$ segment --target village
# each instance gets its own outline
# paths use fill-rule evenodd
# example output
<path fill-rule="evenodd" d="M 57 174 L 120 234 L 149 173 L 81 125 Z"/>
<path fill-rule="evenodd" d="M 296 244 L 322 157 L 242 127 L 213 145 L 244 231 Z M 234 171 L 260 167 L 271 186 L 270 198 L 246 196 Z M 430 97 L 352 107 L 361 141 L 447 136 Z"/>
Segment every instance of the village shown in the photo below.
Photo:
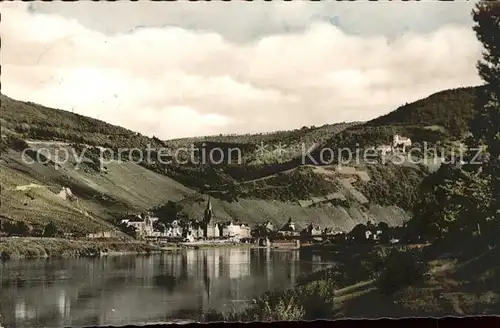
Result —
<path fill-rule="evenodd" d="M 278 224 L 268 221 L 262 222 L 253 226 L 239 218 L 224 219 L 216 218 L 212 207 L 212 203 L 209 196 L 206 202 L 206 207 L 198 220 L 194 219 L 179 218 L 174 220 L 156 215 L 153 211 L 142 213 L 129 213 L 115 222 L 115 229 L 84 234 L 58 232 L 57 228 L 50 223 L 41 229 L 36 230 L 22 222 L 16 225 L 0 218 L 0 235 L 18 237 L 26 236 L 45 237 L 63 237 L 69 239 L 80 238 L 94 240 L 110 240 L 123 238 L 124 233 L 139 241 L 143 241 L 159 245 L 188 245 L 247 244 L 265 247 L 290 248 L 300 248 L 324 242 L 338 242 L 368 241 L 397 243 L 401 238 L 400 234 L 394 232 L 397 228 L 389 229 L 387 225 L 376 226 L 369 222 L 361 222 L 351 231 L 342 230 L 332 222 L 330 226 L 321 226 L 316 222 L 304 222 L 303 217 L 299 225 L 295 225 L 294 218 L 290 217 L 285 224 Z M 341 180 L 361 204 L 369 201 L 351 186 L 351 180 L 346 178 L 356 175 L 363 181 L 369 181 L 371 177 L 364 171 L 360 171 L 353 167 L 344 166 L 334 169 L 340 177 L 347 177 Z M 395 153 L 398 148 L 405 154 L 408 147 L 412 147 L 412 139 L 393 134 L 391 143 L 374 147 L 380 156 Z M 83 215 L 88 215 L 83 207 L 79 205 L 79 200 L 68 187 L 64 187 L 58 191 L 52 191 L 61 199 L 74 203 Z M 340 197 L 337 192 L 323 197 L 312 197 L 311 199 L 298 201 L 301 207 L 308 207 L 314 204 Z M 16 190 L 27 191 L 46 187 L 34 184 L 16 187 Z M 321 167 L 316 167 L 323 173 L 329 171 Z"/>
<path fill-rule="evenodd" d="M 254 226 L 235 220 L 222 223 L 214 221 L 214 215 L 210 199 L 209 197 L 201 221 L 189 221 L 175 220 L 170 223 L 160 223 L 160 219 L 151 213 L 133 215 L 121 221 L 121 227 L 125 227 L 134 233 L 135 238 L 157 244 L 198 245 L 207 245 L 227 244 L 231 245 L 250 244 L 259 247 L 291 249 L 298 249 L 315 245 L 319 245 L 325 241 L 338 243 L 351 242 L 380 242 L 385 241 L 392 244 L 398 243 L 400 240 L 389 234 L 390 229 L 385 222 L 376 226 L 370 223 L 357 225 L 351 232 L 347 233 L 336 227 L 321 227 L 311 223 L 302 229 L 297 229 L 291 217 L 282 227 L 277 227 L 269 221 Z M 94 238 L 101 237 L 97 234 Z"/>
<path fill-rule="evenodd" d="M 252 226 L 239 220 L 234 220 L 223 222 L 215 222 L 214 214 L 209 197 L 201 220 L 174 220 L 170 222 L 161 222 L 160 218 L 155 216 L 151 213 L 135 214 L 121 220 L 120 226 L 133 233 L 135 238 L 159 244 L 209 245 L 222 244 L 254 244 L 258 246 L 277 248 L 297 249 L 325 242 L 384 242 L 392 244 L 399 243 L 400 237 L 395 227 L 391 229 L 384 223 L 375 226 L 369 221 L 365 224 L 359 224 L 352 231 L 347 232 L 334 226 L 330 227 L 321 227 L 310 222 L 305 228 L 298 229 L 291 217 L 283 226 L 276 226 L 269 221 Z M 405 154 L 408 147 L 412 146 L 411 139 L 394 134 L 392 144 L 373 147 L 381 155 L 393 154 L 399 147 Z M 93 238 L 108 237 L 103 235 L 97 234 Z"/>

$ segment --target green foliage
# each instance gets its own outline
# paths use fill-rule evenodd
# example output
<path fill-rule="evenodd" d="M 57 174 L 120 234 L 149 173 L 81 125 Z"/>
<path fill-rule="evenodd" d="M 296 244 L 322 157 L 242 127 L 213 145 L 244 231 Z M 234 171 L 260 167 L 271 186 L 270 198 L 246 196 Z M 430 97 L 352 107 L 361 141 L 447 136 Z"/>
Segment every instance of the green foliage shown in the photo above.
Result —
<path fill-rule="evenodd" d="M 29 145 L 23 140 L 19 138 L 12 135 L 8 135 L 6 136 L 2 136 L 1 140 L 2 142 L 0 146 L 0 153 L 6 152 L 5 151 L 9 148 L 11 148 L 18 151 L 22 151 L 29 148 Z"/>
<path fill-rule="evenodd" d="M 57 227 L 54 223 L 50 222 L 44 227 L 42 235 L 44 237 L 56 237 L 61 235 L 61 233 Z"/>
<path fill-rule="evenodd" d="M 421 254 L 418 254 L 414 251 L 409 250 L 403 251 L 395 249 L 383 259 L 383 269 L 377 277 L 376 284 L 379 289 L 383 294 L 390 295 L 403 288 L 409 286 L 411 286 L 422 281 L 425 273 L 428 269 L 427 264 L 420 259 Z"/>
<path fill-rule="evenodd" d="M 157 221 L 166 224 L 172 223 L 175 220 L 185 220 L 187 219 L 186 215 L 182 212 L 183 210 L 183 206 L 177 203 L 172 201 L 168 201 L 167 203 L 161 206 L 156 207 L 151 211 L 160 219 Z"/>
<path fill-rule="evenodd" d="M 152 147 L 160 147 L 164 144 L 158 139 L 148 138 L 130 130 L 88 117 L 62 110 L 57 110 L 29 102 L 17 101 L 1 94 L 1 106 L 2 118 L 5 122 L 5 127 L 14 130 L 19 134 L 21 138 L 30 138 L 44 140 L 57 140 L 85 144 L 107 147 L 114 149 L 121 148 L 138 148 L 145 149 L 149 144 Z"/>
<path fill-rule="evenodd" d="M 370 126 L 385 126 L 390 125 L 397 126 L 401 125 L 428 126 L 442 126 L 452 136 L 459 137 L 468 131 L 468 123 L 475 113 L 474 102 L 476 94 L 481 89 L 477 87 L 468 87 L 443 91 L 432 95 L 426 98 L 400 107 L 394 111 L 386 115 L 377 118 L 367 123 Z"/>
<path fill-rule="evenodd" d="M 371 165 L 367 167 L 371 180 L 367 182 L 357 182 L 353 185 L 373 203 L 386 206 L 396 205 L 406 210 L 412 210 L 419 199 L 420 185 L 424 178 L 428 175 L 428 171 L 423 168 L 419 169 L 393 164 L 385 165 Z"/>
<path fill-rule="evenodd" d="M 368 229 L 368 228 L 365 224 L 359 223 L 361 224 L 358 224 L 350 231 L 348 235 L 351 237 L 353 237 L 356 242 L 364 242 L 367 240 L 366 237 L 366 232 Z"/>
<path fill-rule="evenodd" d="M 478 73 L 485 83 L 484 89 L 477 98 L 475 105 L 477 114 L 472 121 L 471 126 L 471 130 L 477 143 L 484 142 L 487 146 L 487 150 L 490 155 L 490 159 L 485 167 L 485 171 L 492 176 L 490 185 L 497 200 L 500 199 L 500 83 L 500 40 L 498 36 L 500 33 L 500 3 L 496 1 L 486 1 L 482 0 L 477 4 L 473 13 L 473 17 L 475 24 L 473 28 L 478 39 L 483 44 L 483 58 L 477 63 Z M 495 215 L 500 219 L 500 201 L 493 203 Z"/>
<path fill-rule="evenodd" d="M 241 193 L 238 183 L 232 177 L 227 174 L 220 168 L 209 166 L 203 168 L 186 165 L 172 165 L 167 172 L 166 175 L 185 185 L 198 190 L 203 193 L 208 193 L 217 198 L 221 198 L 228 201 L 236 200 Z"/>
<path fill-rule="evenodd" d="M 388 145 L 392 144 L 393 136 L 397 134 L 411 138 L 414 144 L 433 146 L 449 137 L 447 134 L 440 131 L 435 131 L 421 126 L 403 125 L 372 126 L 368 124 L 359 125 L 349 128 L 331 137 L 311 152 L 310 156 L 318 163 L 328 164 L 329 163 L 335 164 L 339 163 L 341 159 L 348 159 L 348 149 L 352 155 L 359 149 L 359 157 L 362 158 L 365 149 L 382 145 Z M 315 164 L 313 162 L 305 164 Z"/>
<path fill-rule="evenodd" d="M 166 141 L 165 144 L 169 147 L 173 148 L 184 147 L 188 147 L 192 144 L 207 142 L 233 144 L 244 144 L 253 148 L 263 143 L 269 146 L 273 146 L 281 143 L 289 147 L 295 145 L 321 143 L 333 135 L 342 131 L 346 128 L 360 124 L 356 122 L 350 123 L 326 124 L 320 127 L 304 127 L 299 129 L 278 131 L 268 133 L 246 134 L 235 134 L 176 139 Z"/>
<path fill-rule="evenodd" d="M 306 167 L 301 167 L 291 172 L 279 173 L 275 176 L 263 180 L 259 180 L 254 183 L 249 183 L 245 186 L 249 189 L 244 193 L 244 197 L 287 201 L 294 201 L 306 199 L 311 197 L 325 195 L 339 190 L 339 185 L 331 181 L 327 180 L 322 176 L 313 172 L 312 168 Z"/>
<path fill-rule="evenodd" d="M 277 291 L 269 292 L 256 299 L 255 303 L 241 313 L 231 313 L 226 316 L 214 310 L 209 311 L 205 321 L 269 321 L 273 322 L 278 321 L 293 321 L 306 320 L 329 319 L 334 316 L 335 283 L 331 280 L 327 279 L 315 281 L 284 291 Z"/>
<path fill-rule="evenodd" d="M 415 207 L 415 219 L 420 227 L 422 234 L 436 238 L 441 238 L 449 231 L 463 229 L 474 230 L 478 223 L 484 223 L 486 219 L 492 199 L 492 195 L 488 189 L 488 181 L 487 177 L 468 172 L 461 168 L 450 165 L 442 165 L 439 170 L 435 172 L 425 179 L 421 187 L 420 201 Z"/>
<path fill-rule="evenodd" d="M 500 214 L 500 177 L 500 135 L 499 131 L 500 123 L 500 50 L 500 3 L 491 1 L 480 1 L 473 12 L 473 18 L 475 22 L 474 29 L 479 40 L 484 45 L 483 59 L 477 65 L 479 74 L 486 84 L 478 91 L 474 104 L 476 113 L 469 124 L 473 136 L 468 141 L 469 146 L 474 146 L 486 144 L 489 155 L 489 160 L 484 162 L 480 171 L 478 165 L 470 164 L 460 167 L 449 165 L 444 165 L 423 183 L 421 201 L 416 208 L 416 220 L 422 231 L 436 237 L 444 237 L 448 232 L 467 231 L 475 231 L 478 225 L 486 226 L 489 217 L 498 218 Z"/>
<path fill-rule="evenodd" d="M 32 227 L 27 224 L 26 222 L 22 221 L 7 221 L 2 223 L 1 227 L 0 227 L 2 232 L 6 233 L 7 235 L 16 236 L 29 236 L 32 230 Z"/>
<path fill-rule="evenodd" d="M 134 238 L 138 237 L 137 236 L 137 232 L 135 227 L 127 224 L 128 223 L 122 222 L 120 220 L 116 222 L 116 226 L 124 233 Z"/>

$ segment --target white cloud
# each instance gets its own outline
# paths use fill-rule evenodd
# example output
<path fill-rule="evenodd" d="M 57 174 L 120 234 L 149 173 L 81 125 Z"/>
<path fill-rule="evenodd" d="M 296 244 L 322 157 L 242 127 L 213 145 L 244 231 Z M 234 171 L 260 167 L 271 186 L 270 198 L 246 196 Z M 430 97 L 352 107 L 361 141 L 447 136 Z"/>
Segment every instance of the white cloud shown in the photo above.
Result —
<path fill-rule="evenodd" d="M 15 5 L 2 3 L 2 92 L 14 98 L 70 110 L 101 119 L 150 135 L 166 138 L 210 134 L 265 131 L 336 122 L 368 119 L 395 109 L 398 105 L 418 99 L 443 89 L 480 83 L 474 66 L 480 54 L 480 46 L 469 26 L 448 25 L 427 34 L 406 34 L 394 40 L 379 36 L 352 36 L 329 24 L 316 22 L 304 30 L 287 34 L 269 35 L 250 42 L 232 42 L 214 31 L 201 32 L 175 27 L 137 29 L 134 33 L 108 35 L 81 25 L 77 20 L 51 14 L 29 13 L 25 4 Z M 294 7 L 283 13 L 288 19 L 298 16 L 298 9 Z"/>

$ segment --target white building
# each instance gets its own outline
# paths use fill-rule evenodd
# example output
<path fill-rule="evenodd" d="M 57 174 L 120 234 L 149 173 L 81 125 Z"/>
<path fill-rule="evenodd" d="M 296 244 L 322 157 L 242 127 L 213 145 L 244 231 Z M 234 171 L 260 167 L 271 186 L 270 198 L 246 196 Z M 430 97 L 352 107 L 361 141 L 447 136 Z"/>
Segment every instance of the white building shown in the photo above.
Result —
<path fill-rule="evenodd" d="M 182 237 L 183 233 L 183 230 L 178 221 L 179 220 L 174 220 L 167 228 L 166 227 L 165 236 L 174 238 L 178 238 Z"/>
<path fill-rule="evenodd" d="M 228 225 L 223 228 L 222 236 L 227 237 L 249 238 L 251 237 L 251 230 L 249 226 L 244 224 L 235 224 L 231 221 Z"/>
<path fill-rule="evenodd" d="M 410 138 L 399 136 L 401 135 L 394 135 L 393 138 L 393 142 L 392 146 L 393 148 L 397 148 L 399 146 L 403 146 L 403 152 L 406 152 L 406 147 L 410 147 L 412 146 L 412 142 Z"/>
<path fill-rule="evenodd" d="M 289 218 L 288 222 L 280 229 L 277 232 L 278 235 L 285 236 L 295 236 L 299 234 L 296 232 L 295 225 L 291 218 Z"/>
<path fill-rule="evenodd" d="M 146 237 L 158 235 L 158 233 L 155 233 L 153 226 L 154 223 L 158 221 L 158 217 L 153 217 L 149 214 L 146 214 L 144 218 L 139 214 L 135 218 L 122 220 L 122 223 L 124 223 L 135 228 L 137 233 L 138 237 Z"/>

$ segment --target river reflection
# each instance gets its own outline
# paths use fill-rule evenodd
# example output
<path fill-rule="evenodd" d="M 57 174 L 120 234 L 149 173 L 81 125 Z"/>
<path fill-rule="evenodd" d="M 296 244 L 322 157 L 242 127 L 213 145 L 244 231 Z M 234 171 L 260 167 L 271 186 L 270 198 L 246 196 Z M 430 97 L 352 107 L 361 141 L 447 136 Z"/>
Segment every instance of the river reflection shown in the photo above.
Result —
<path fill-rule="evenodd" d="M 327 265 L 318 255 L 300 253 L 296 251 L 275 251 L 260 249 L 215 248 L 202 250 L 189 250 L 150 256 L 118 256 L 94 259 L 61 259 L 10 261 L 0 264 L 0 322 L 7 327 L 50 327 L 73 326 L 141 324 L 185 319 L 198 320 L 201 314 L 212 308 L 224 311 L 238 309 L 255 297 L 273 288 L 288 288 L 294 285 L 298 276 L 323 268 Z"/>

